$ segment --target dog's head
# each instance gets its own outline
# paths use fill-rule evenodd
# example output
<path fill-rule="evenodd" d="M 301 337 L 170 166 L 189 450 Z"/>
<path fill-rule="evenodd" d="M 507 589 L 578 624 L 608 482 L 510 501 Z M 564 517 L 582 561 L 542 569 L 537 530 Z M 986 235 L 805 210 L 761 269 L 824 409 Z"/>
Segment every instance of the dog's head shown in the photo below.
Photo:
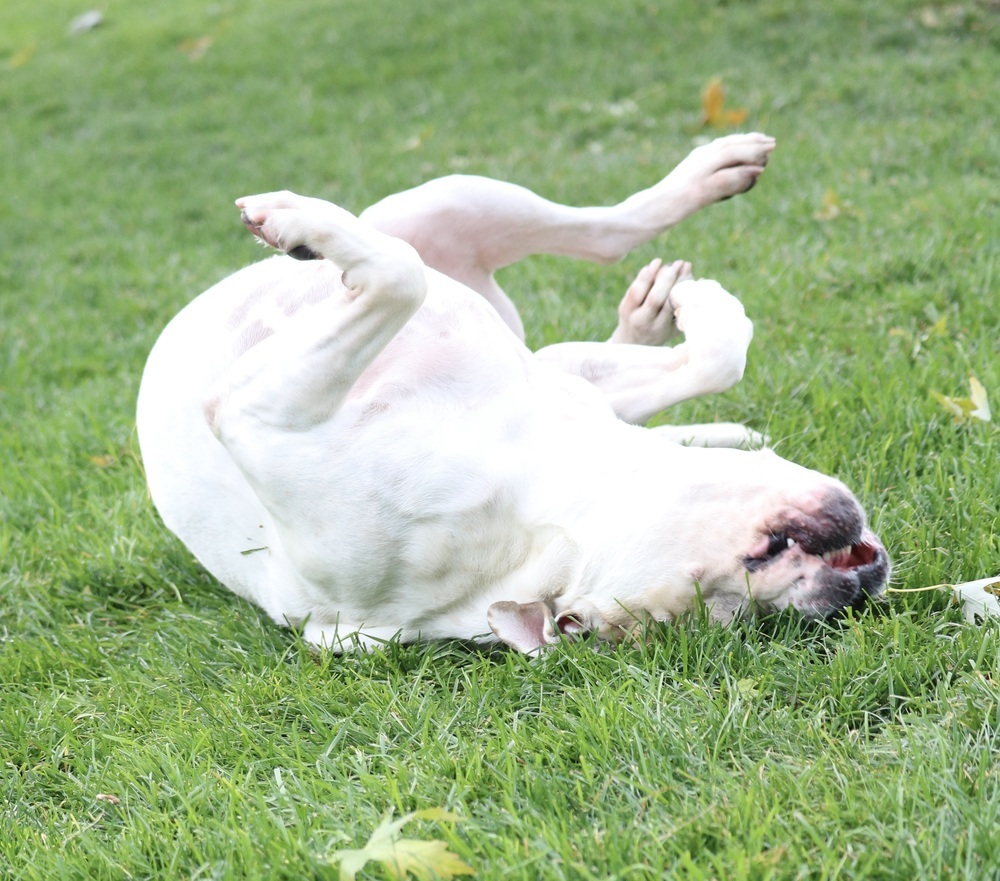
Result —
<path fill-rule="evenodd" d="M 640 515 L 653 526 L 630 545 L 627 538 L 618 538 L 616 550 L 591 564 L 608 570 L 596 583 L 613 585 L 611 590 L 572 591 L 550 602 L 496 603 L 489 611 L 489 624 L 498 639 L 524 652 L 536 652 L 565 638 L 592 633 L 613 640 L 646 618 L 670 620 L 704 602 L 714 620 L 727 621 L 740 614 L 773 612 L 792 607 L 810 619 L 828 617 L 848 608 L 858 609 L 884 590 L 890 571 L 889 557 L 879 538 L 867 527 L 864 510 L 841 482 L 789 462 L 769 451 L 679 450 L 686 478 L 681 489 L 664 489 L 661 510 Z"/>

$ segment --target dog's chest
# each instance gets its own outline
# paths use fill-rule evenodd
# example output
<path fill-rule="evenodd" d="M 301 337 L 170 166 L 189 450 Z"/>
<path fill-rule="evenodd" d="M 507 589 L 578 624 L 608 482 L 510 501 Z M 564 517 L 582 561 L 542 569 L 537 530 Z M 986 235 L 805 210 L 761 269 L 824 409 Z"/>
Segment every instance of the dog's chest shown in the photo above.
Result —
<path fill-rule="evenodd" d="M 565 483 L 574 479 L 566 464 L 574 457 L 572 425 L 548 418 L 557 405 L 534 394 L 528 382 L 482 391 L 478 400 L 452 398 L 445 380 L 436 394 L 422 381 L 413 392 L 403 376 L 391 372 L 348 403 L 331 423 L 317 430 L 307 455 L 320 459 L 295 491 L 296 567 L 314 581 L 352 595 L 358 605 L 406 602 L 416 593 L 429 608 L 441 609 L 530 573 L 535 590 L 552 580 L 543 558 L 560 516 L 554 501 L 565 497 Z"/>
<path fill-rule="evenodd" d="M 577 407 L 574 381 L 541 368 L 486 303 L 464 291 L 430 296 L 424 306 L 363 372 L 336 413 L 312 430 L 273 437 L 268 480 L 256 490 L 276 520 L 295 570 L 327 594 L 340 597 L 358 611 L 410 601 L 418 594 L 422 607 L 444 609 L 489 585 L 505 584 L 528 573 L 535 588 L 550 581 L 545 555 L 553 533 L 552 500 L 563 497 L 580 439 L 594 436 L 579 420 L 613 418 L 603 403 L 595 409 Z M 229 323 L 240 335 L 256 327 L 253 302 L 244 314 L 237 310 Z M 280 326 L 276 294 L 266 298 L 268 326 Z M 297 300 L 295 313 L 308 311 L 312 295 Z"/>
<path fill-rule="evenodd" d="M 531 461 L 518 447 L 516 429 L 506 442 L 479 419 L 463 427 L 454 414 L 443 409 L 410 407 L 393 418 L 383 415 L 354 432 L 338 433 L 325 448 L 324 461 L 295 491 L 295 520 L 283 537 L 298 570 L 310 581 L 343 598 L 351 608 L 361 610 L 417 602 L 422 609 L 444 609 L 492 585 L 500 584 L 531 563 L 542 525 L 531 511 Z"/>

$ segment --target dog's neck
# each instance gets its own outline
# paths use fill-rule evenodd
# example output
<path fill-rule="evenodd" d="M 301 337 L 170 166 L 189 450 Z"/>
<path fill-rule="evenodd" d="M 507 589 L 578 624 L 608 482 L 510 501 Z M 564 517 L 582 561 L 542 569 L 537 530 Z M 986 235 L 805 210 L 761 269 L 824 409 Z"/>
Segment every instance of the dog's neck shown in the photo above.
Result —
<path fill-rule="evenodd" d="M 602 463 L 600 473 L 578 479 L 574 495 L 572 504 L 553 514 L 552 521 L 574 549 L 573 566 L 564 566 L 565 580 L 559 594 L 547 599 L 557 613 L 585 609 L 596 610 L 605 623 L 619 628 L 632 625 L 639 610 L 659 620 L 669 620 L 689 609 L 693 587 L 708 601 L 713 600 L 713 586 L 718 574 L 708 547 L 718 552 L 719 565 L 728 568 L 739 556 L 742 545 L 747 542 L 758 513 L 758 492 L 745 478 L 745 455 L 737 451 L 711 451 L 685 448 L 641 432 L 636 437 L 631 456 Z M 733 519 L 722 516 L 736 506 L 746 510 L 745 532 L 723 537 L 706 534 L 703 520 L 676 517 L 696 495 L 700 511 L 718 504 L 720 524 Z M 679 469 L 693 479 L 677 483 Z"/>

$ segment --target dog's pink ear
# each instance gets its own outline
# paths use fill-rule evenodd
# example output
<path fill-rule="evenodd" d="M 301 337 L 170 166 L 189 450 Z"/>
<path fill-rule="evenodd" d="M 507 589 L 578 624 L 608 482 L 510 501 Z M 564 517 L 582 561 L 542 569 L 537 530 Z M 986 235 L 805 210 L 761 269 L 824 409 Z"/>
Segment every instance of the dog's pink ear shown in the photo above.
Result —
<path fill-rule="evenodd" d="M 487 617 L 490 628 L 501 641 L 522 652 L 529 654 L 536 653 L 545 647 L 558 641 L 559 636 L 553 624 L 553 612 L 544 602 L 522 604 L 511 601 L 501 601 L 493 604 L 488 608 Z"/>
<path fill-rule="evenodd" d="M 495 635 L 503 642 L 520 651 L 530 654 L 538 652 L 547 646 L 558 642 L 561 636 L 572 638 L 585 636 L 595 629 L 595 624 L 585 613 L 576 611 L 565 611 L 556 616 L 550 607 L 542 602 L 523 604 L 510 601 L 501 601 L 491 605 L 487 611 L 488 622 Z"/>

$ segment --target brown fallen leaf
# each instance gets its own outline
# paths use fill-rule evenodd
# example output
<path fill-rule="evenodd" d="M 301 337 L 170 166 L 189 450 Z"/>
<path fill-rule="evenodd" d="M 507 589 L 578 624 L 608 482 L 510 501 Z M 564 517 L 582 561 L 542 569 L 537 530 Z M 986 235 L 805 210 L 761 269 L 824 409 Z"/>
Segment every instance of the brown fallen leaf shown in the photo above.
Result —
<path fill-rule="evenodd" d="M 701 126 L 706 127 L 716 127 L 737 126 L 743 124 L 747 120 L 748 112 L 745 108 L 729 109 L 725 108 L 725 90 L 721 77 L 713 77 L 702 92 L 702 115 Z"/>

